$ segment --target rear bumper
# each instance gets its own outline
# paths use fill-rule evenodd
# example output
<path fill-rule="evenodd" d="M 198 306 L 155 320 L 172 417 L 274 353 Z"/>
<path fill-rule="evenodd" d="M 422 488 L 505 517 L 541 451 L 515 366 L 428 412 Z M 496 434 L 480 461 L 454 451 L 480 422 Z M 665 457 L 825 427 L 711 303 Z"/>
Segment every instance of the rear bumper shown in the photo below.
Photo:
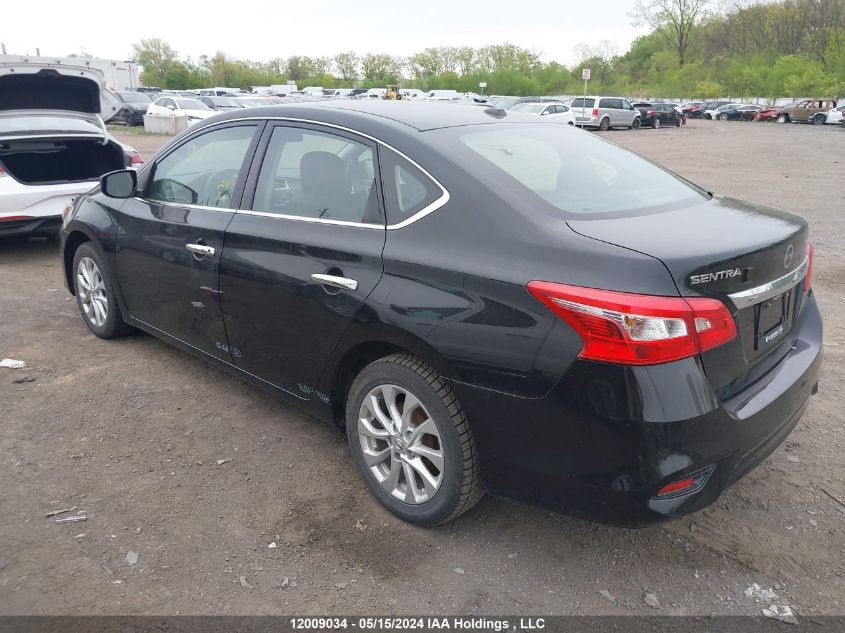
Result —
<path fill-rule="evenodd" d="M 758 382 L 725 402 L 717 399 L 697 358 L 649 367 L 627 367 L 576 360 L 560 383 L 543 399 L 520 399 L 458 383 L 454 387 L 473 427 L 481 455 L 483 482 L 492 495 L 532 503 L 609 524 L 637 527 L 688 514 L 710 505 L 726 489 L 770 455 L 795 427 L 817 387 L 822 345 L 822 323 L 815 299 L 811 296 L 796 323 L 794 345 L 778 365 Z M 706 482 L 690 494 L 657 496 L 660 487 L 710 468 Z"/>
<path fill-rule="evenodd" d="M 12 177 L 6 176 L 0 179 L 0 236 L 6 236 L 55 234 L 60 229 L 62 221 L 61 215 L 64 207 L 78 196 L 92 189 L 98 183 L 89 181 L 40 185 L 27 185 L 17 181 Z"/>
<path fill-rule="evenodd" d="M 5 220 L 0 216 L 0 237 L 7 237 L 27 235 L 54 235 L 58 233 L 61 228 L 62 222 L 62 218 L 60 214 L 55 216 L 37 217 L 28 217 L 17 219 Z"/>

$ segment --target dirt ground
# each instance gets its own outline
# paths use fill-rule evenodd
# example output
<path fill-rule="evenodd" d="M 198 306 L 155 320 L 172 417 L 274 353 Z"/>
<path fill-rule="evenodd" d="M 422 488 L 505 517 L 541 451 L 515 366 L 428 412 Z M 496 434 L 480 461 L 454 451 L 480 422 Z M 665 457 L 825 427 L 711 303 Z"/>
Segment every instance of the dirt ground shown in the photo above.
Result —
<path fill-rule="evenodd" d="M 355 471 L 342 434 L 146 334 L 110 342 L 98 340 L 84 327 L 75 303 L 63 287 L 55 241 L 0 242 L 0 357 L 26 360 L 26 370 L 0 372 L 0 614 L 608 614 L 759 614 L 762 603 L 744 593 L 753 583 L 775 591 L 777 604 L 789 605 L 799 614 L 845 614 L 845 405 L 845 321 L 837 313 L 845 307 L 845 129 L 695 121 L 681 129 L 610 131 L 607 136 L 715 191 L 790 209 L 809 219 L 817 254 L 814 285 L 826 322 L 826 346 L 821 389 L 792 435 L 771 457 L 703 513 L 644 530 L 616 529 L 489 499 L 451 525 L 424 531 L 393 518 L 368 494 Z M 48 512 L 75 506 L 88 512 L 88 521 L 58 525 Z M 117 134 L 149 157 L 163 137 Z M 648 592 L 659 598 L 659 610 L 643 603 Z M 126 562 L 130 551 L 139 554 L 136 564 Z"/>

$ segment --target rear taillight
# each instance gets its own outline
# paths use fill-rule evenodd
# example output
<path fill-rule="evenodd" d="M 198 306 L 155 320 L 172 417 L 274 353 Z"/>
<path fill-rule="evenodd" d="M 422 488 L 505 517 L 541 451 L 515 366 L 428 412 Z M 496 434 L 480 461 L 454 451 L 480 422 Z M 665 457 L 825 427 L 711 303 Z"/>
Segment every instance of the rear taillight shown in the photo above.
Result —
<path fill-rule="evenodd" d="M 621 364 L 640 365 L 659 364 L 693 356 L 728 342 L 736 336 L 735 323 L 725 304 L 716 299 L 655 296 L 618 292 L 532 280 L 527 286 L 530 293 L 571 326 L 583 338 L 583 348 L 579 354 L 580 358 Z"/>
<path fill-rule="evenodd" d="M 599 110 L 598 108 L 594 108 L 592 111 L 592 115 L 593 117 L 597 117 L 599 114 Z"/>
<path fill-rule="evenodd" d="M 144 161 L 140 154 L 136 153 L 130 155 L 130 164 L 131 166 L 140 165 L 144 164 Z"/>
<path fill-rule="evenodd" d="M 807 251 L 808 265 L 806 273 L 804 280 L 803 289 L 806 294 L 811 289 L 812 279 L 811 280 L 812 275 L 814 258 L 814 247 L 812 243 L 808 241 L 807 246 Z"/>
<path fill-rule="evenodd" d="M 647 114 L 647 116 L 652 117 L 650 116 L 654 116 L 654 111 L 648 111 Z"/>
<path fill-rule="evenodd" d="M 5 168 L 1 162 L 0 165 L 0 177 L 6 176 L 7 174 L 7 172 Z"/>

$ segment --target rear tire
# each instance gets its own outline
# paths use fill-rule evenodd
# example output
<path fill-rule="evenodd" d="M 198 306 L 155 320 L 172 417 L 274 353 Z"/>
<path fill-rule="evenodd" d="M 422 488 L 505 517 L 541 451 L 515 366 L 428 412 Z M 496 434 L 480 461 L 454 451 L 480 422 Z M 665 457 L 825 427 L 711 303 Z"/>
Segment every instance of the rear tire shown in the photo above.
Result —
<path fill-rule="evenodd" d="M 675 126 L 678 128 L 682 126 L 681 125 L 682 123 L 680 118 L 676 118 L 675 122 Z"/>
<path fill-rule="evenodd" d="M 723 113 L 718 116 L 718 119 L 722 121 L 727 121 L 728 119 L 728 118 L 727 114 Z"/>
<path fill-rule="evenodd" d="M 659 118 L 655 118 L 655 119 L 652 126 L 655 130 L 660 128 L 662 124 L 661 120 Z"/>
<path fill-rule="evenodd" d="M 776 119 L 777 123 L 784 124 L 789 122 L 789 118 L 788 115 L 784 114 L 779 114 Z"/>
<path fill-rule="evenodd" d="M 124 322 L 116 296 L 114 277 L 101 250 L 91 242 L 85 242 L 79 246 L 74 254 L 72 271 L 75 295 L 83 320 L 90 331 L 101 339 L 111 339 L 126 335 L 135 330 Z"/>
<path fill-rule="evenodd" d="M 815 114 L 812 119 L 812 123 L 815 125 L 822 125 L 826 123 L 826 115 L 822 114 Z"/>
<path fill-rule="evenodd" d="M 450 521 L 474 506 L 483 495 L 480 477 L 480 463 L 472 430 L 449 385 L 427 364 L 410 354 L 395 354 L 380 359 L 365 367 L 355 379 L 350 389 L 346 406 L 346 430 L 352 456 L 368 489 L 384 507 L 403 520 L 419 526 L 430 527 Z"/>
<path fill-rule="evenodd" d="M 123 114 L 123 121 L 126 125 L 131 127 L 133 124 L 133 116 L 130 110 L 125 110 Z"/>
<path fill-rule="evenodd" d="M 610 127 L 610 122 L 609 118 L 602 118 L 599 124 L 599 130 L 602 131 L 607 131 Z"/>

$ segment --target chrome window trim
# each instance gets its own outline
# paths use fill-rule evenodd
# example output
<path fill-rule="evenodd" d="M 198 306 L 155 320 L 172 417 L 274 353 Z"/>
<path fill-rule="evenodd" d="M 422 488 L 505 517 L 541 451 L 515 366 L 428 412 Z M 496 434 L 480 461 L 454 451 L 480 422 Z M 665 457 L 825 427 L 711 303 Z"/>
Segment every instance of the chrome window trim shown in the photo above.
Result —
<path fill-rule="evenodd" d="M 413 215 L 399 223 L 386 225 L 344 221 L 321 218 L 311 218 L 247 209 L 238 209 L 233 211 L 239 214 L 251 215 L 297 221 L 358 227 L 370 229 L 395 230 L 403 228 L 434 212 L 448 203 L 450 199 L 449 191 L 425 169 L 411 158 L 396 148 L 377 138 L 357 130 L 340 125 L 309 119 L 294 117 L 270 116 L 255 116 L 228 119 L 204 126 L 188 134 L 180 140 L 180 144 L 186 142 L 195 136 L 218 126 L 238 122 L 282 121 L 311 124 L 335 129 L 365 138 L 392 151 L 406 160 L 419 170 L 441 190 L 441 196 Z M 194 205 L 176 205 L 159 201 L 154 201 L 160 204 L 212 210 L 222 210 L 217 208 Z M 146 202 L 143 198 L 136 197 L 136 199 Z M 150 170 L 154 162 L 149 162 Z"/>
<path fill-rule="evenodd" d="M 243 215 L 283 219 L 304 222 L 324 224 L 383 230 L 385 229 L 385 225 L 350 221 L 335 220 L 326 218 L 314 218 L 303 216 L 299 216 L 247 209 L 238 209 L 236 213 Z"/>
<path fill-rule="evenodd" d="M 225 213 L 236 213 L 238 210 L 230 207 L 216 207 L 183 203 L 178 203 L 168 202 L 150 198 L 151 199 L 145 199 L 138 196 L 133 196 L 134 200 L 148 204 L 153 204 L 170 207 L 192 209 L 211 211 Z"/>
<path fill-rule="evenodd" d="M 739 309 L 751 306 L 781 294 L 794 285 L 800 282 L 806 275 L 809 263 L 809 254 L 798 267 L 783 276 L 759 286 L 738 292 L 727 295 Z"/>

